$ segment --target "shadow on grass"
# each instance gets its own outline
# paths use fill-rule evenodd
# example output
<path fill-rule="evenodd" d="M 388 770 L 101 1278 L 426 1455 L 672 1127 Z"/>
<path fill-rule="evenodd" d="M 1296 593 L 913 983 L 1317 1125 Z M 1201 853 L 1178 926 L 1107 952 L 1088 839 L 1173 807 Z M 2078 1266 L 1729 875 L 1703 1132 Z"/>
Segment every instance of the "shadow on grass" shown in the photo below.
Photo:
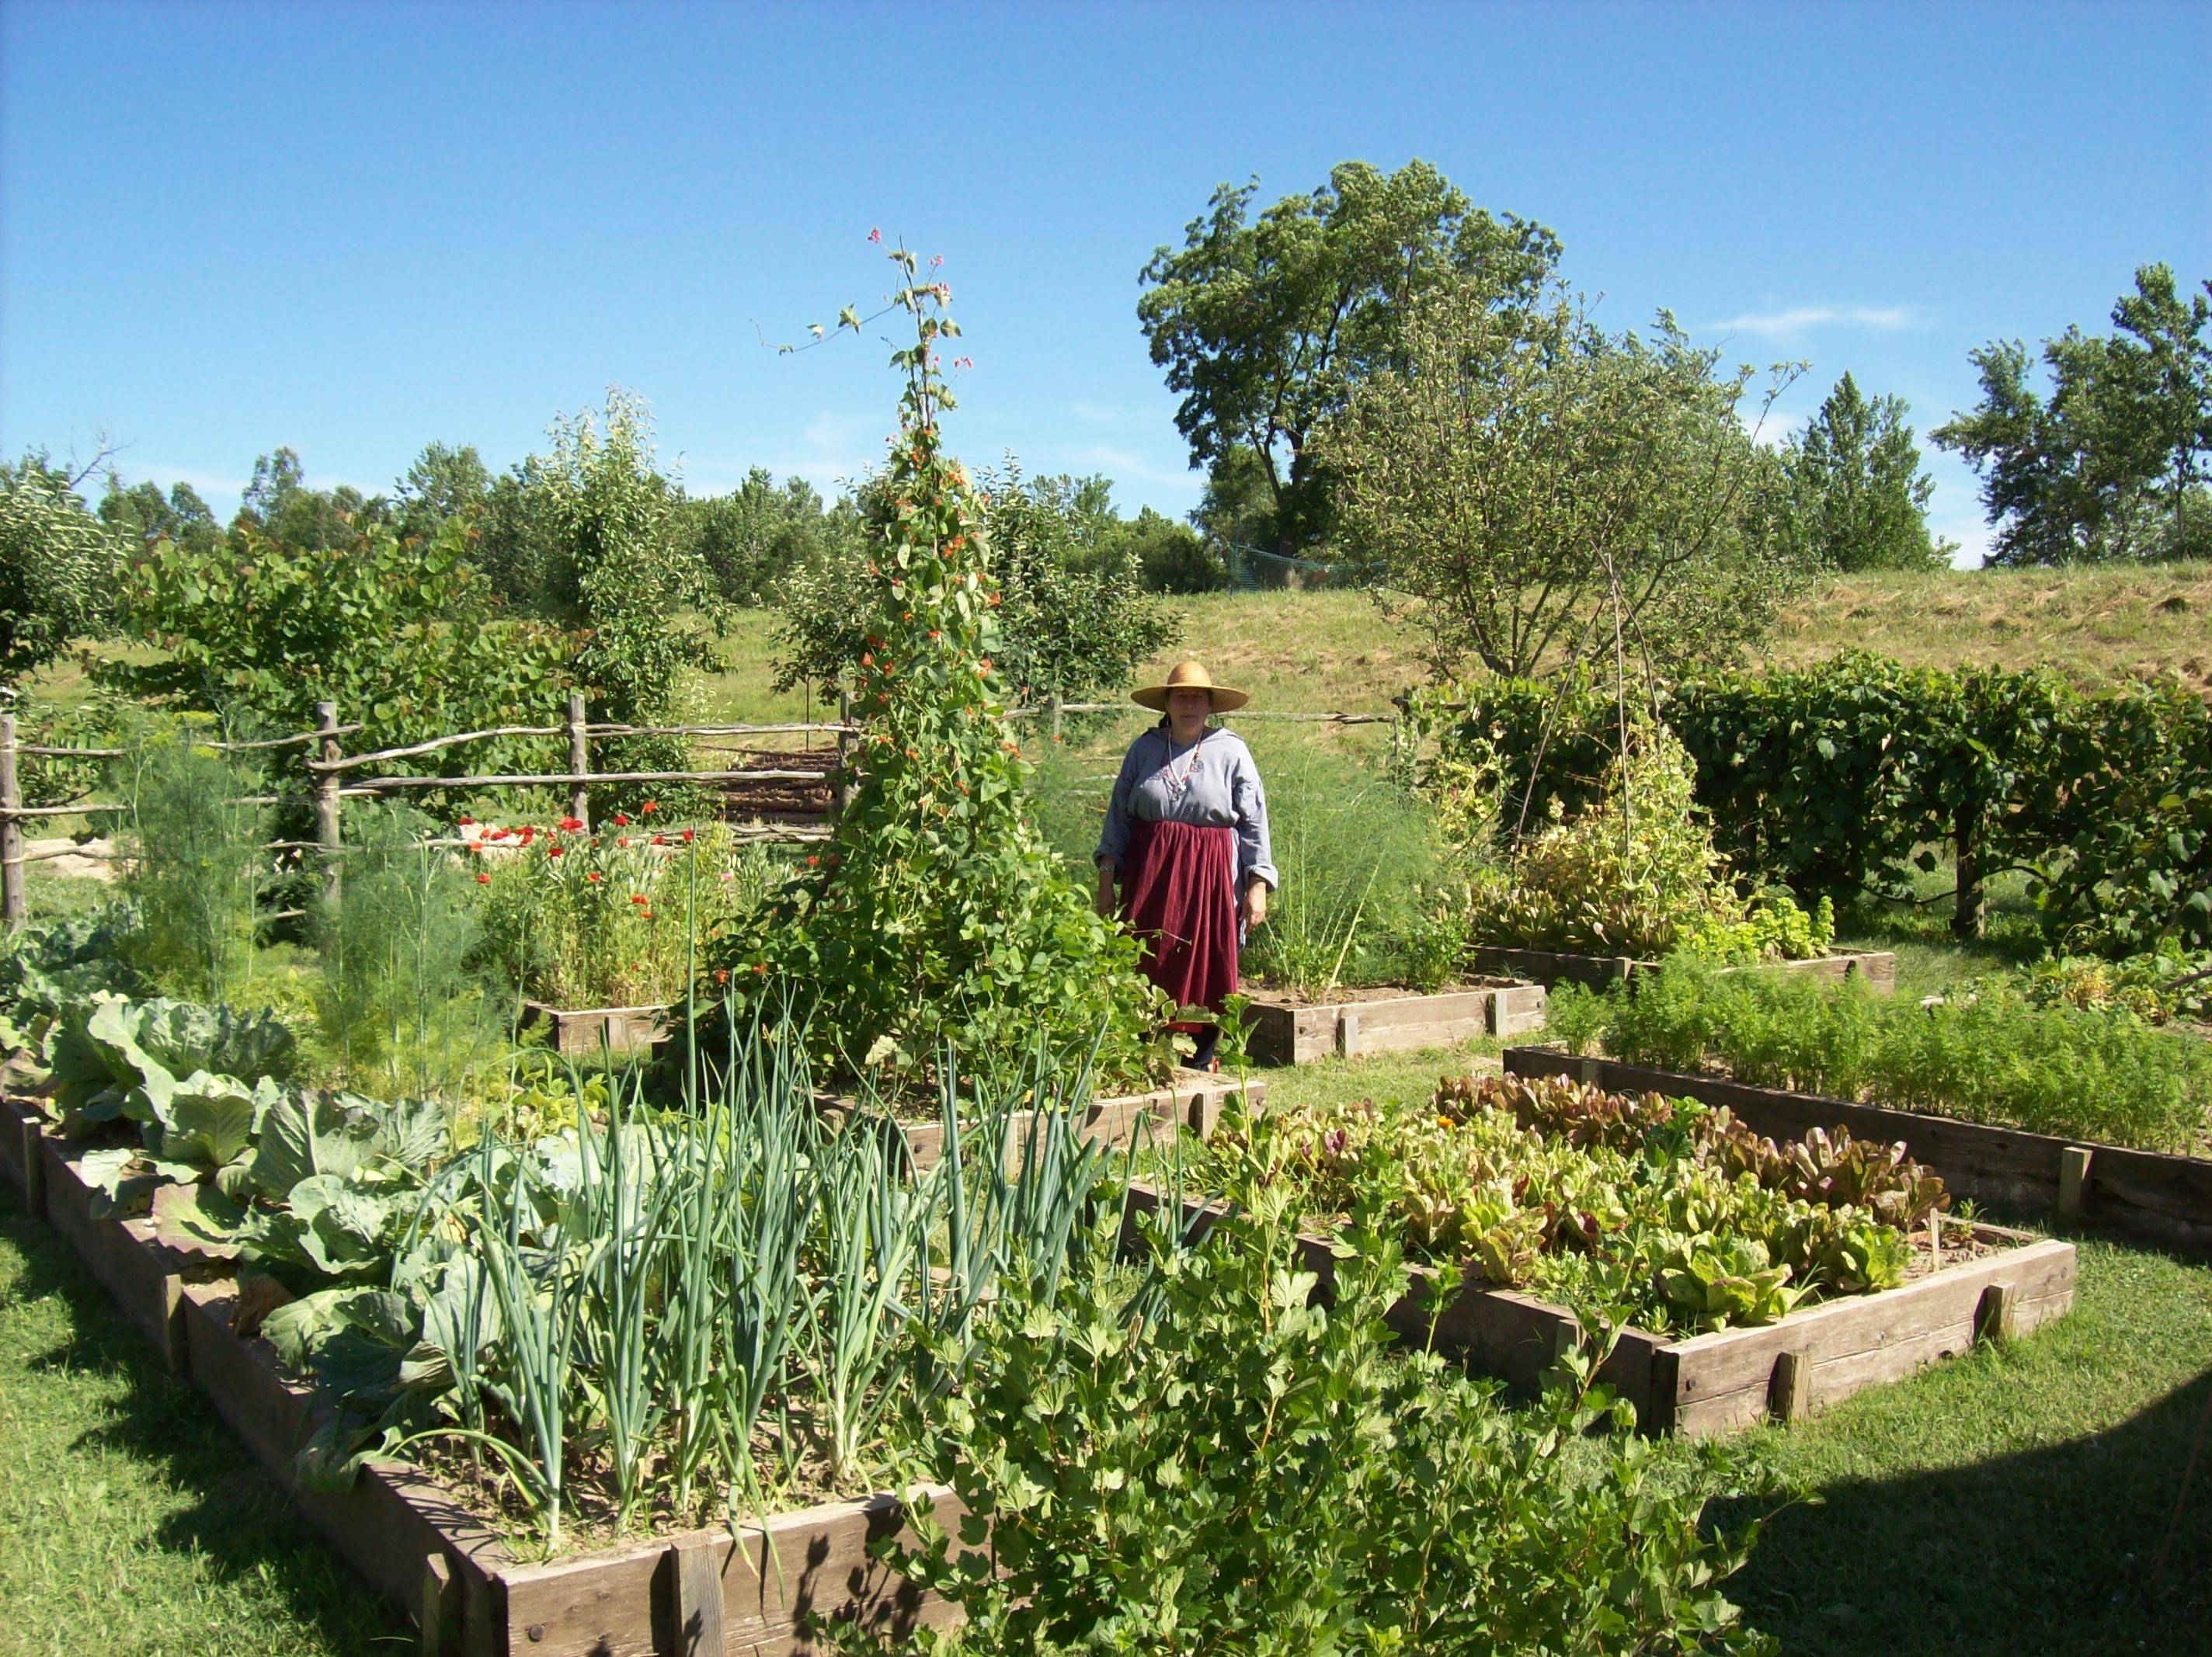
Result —
<path fill-rule="evenodd" d="M 1890 1478 L 1838 1478 L 1826 1483 L 1820 1502 L 1789 1508 L 1771 1520 L 1749 1564 L 1730 1587 L 1751 1624 L 1779 1636 L 1785 1652 L 1828 1657 L 1898 1657 L 1898 1654 L 1988 1652 L 2050 1654 L 2212 1653 L 2212 1446 L 2205 1446 L 2176 1520 L 2185 1469 L 2212 1405 L 2212 1369 L 2116 1427 L 2087 1436 L 1937 1472 Z M 1748 1505 L 1714 1516 L 1731 1526 L 1755 1515 Z"/>
<path fill-rule="evenodd" d="M 125 1457 L 145 1470 L 149 1483 L 165 1488 L 174 1508 L 151 1532 L 162 1551 L 198 1561 L 201 1575 L 220 1581 L 245 1581 L 276 1602 L 269 1608 L 272 1625 L 286 1620 L 318 1642 L 289 1648 L 332 1654 L 388 1653 L 413 1638 L 410 1630 L 315 1536 L 282 1490 L 261 1471 L 188 1381 L 170 1377 L 97 1284 L 49 1229 L 27 1217 L 11 1199 L 0 1205 L 0 1239 L 20 1251 L 25 1263 L 9 1297 L 27 1303 L 52 1296 L 65 1305 L 72 1337 L 64 1345 L 30 1357 L 25 1368 L 62 1386 L 73 1375 L 94 1378 L 116 1392 L 98 1424 L 71 1447 Z M 156 1567 L 147 1571 L 146 1592 L 159 1593 L 162 1575 Z M 190 1616 L 186 1608 L 171 1606 L 170 1618 Z"/>

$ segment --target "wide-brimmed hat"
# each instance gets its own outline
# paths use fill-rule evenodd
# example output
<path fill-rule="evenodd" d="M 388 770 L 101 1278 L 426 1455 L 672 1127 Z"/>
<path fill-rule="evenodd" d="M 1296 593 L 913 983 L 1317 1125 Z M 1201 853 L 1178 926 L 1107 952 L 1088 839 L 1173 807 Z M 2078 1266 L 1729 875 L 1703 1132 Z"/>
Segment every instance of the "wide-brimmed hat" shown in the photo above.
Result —
<path fill-rule="evenodd" d="M 1250 699 L 1247 693 L 1213 683 L 1206 669 L 1194 659 L 1187 659 L 1172 669 L 1164 683 L 1139 689 L 1132 693 L 1133 701 L 1152 711 L 1165 713 L 1171 691 L 1182 689 L 1206 690 L 1210 694 L 1214 712 L 1231 712 L 1245 705 Z"/>

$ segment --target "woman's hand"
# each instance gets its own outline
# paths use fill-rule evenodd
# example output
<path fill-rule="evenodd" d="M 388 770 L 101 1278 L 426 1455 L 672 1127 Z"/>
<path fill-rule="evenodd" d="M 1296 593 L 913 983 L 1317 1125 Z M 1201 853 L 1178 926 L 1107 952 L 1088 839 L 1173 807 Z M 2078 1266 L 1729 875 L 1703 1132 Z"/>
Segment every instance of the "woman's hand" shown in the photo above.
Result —
<path fill-rule="evenodd" d="M 1267 918 L 1267 902 L 1269 889 L 1263 880 L 1255 879 L 1249 883 L 1245 892 L 1243 906 L 1243 920 L 1248 930 L 1255 930 L 1265 925 Z"/>
<path fill-rule="evenodd" d="M 1109 920 L 1115 917 L 1118 906 L 1117 902 L 1115 869 L 1110 864 L 1102 863 L 1097 865 L 1097 876 L 1095 901 L 1096 911 L 1100 916 Z"/>

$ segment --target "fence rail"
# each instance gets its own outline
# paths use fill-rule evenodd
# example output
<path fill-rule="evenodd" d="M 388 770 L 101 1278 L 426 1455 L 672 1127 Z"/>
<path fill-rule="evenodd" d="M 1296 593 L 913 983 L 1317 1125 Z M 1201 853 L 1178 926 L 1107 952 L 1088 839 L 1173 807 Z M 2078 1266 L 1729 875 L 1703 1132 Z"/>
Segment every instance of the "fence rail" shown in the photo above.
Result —
<path fill-rule="evenodd" d="M 733 829 L 738 838 L 754 843 L 820 841 L 846 799 L 849 742 L 858 728 L 845 701 L 835 722 L 638 725 L 587 719 L 582 695 L 572 693 L 558 725 L 501 726 L 447 734 L 410 744 L 348 754 L 340 741 L 367 728 L 360 723 L 341 723 L 334 703 L 318 703 L 315 730 L 252 741 L 211 740 L 201 744 L 224 752 L 269 752 L 304 746 L 300 771 L 317 814 L 314 840 L 270 842 L 269 849 L 313 851 L 320 855 L 333 890 L 343 857 L 342 811 L 347 800 L 381 798 L 419 790 L 551 787 L 568 789 L 568 814 L 589 826 L 589 790 L 595 785 L 686 782 L 704 784 L 819 782 L 824 773 L 800 768 L 607 772 L 592 768 L 592 743 L 632 737 L 674 736 L 697 738 L 829 734 L 835 738 L 838 759 L 830 804 L 819 813 L 777 806 L 778 823 L 757 822 Z M 0 924 L 15 932 L 27 916 L 26 865 L 72 854 L 73 847 L 26 853 L 21 824 L 64 816 L 127 814 L 127 803 L 88 800 L 58 805 L 25 805 L 19 769 L 21 757 L 92 760 L 127 758 L 129 750 L 20 743 L 14 713 L 0 713 Z M 447 776 L 355 775 L 361 771 L 477 743 L 515 737 L 567 738 L 568 764 L 565 770 Z M 1066 716 L 1143 711 L 1127 702 L 1065 702 L 1055 697 L 1041 703 L 1008 709 L 1009 718 L 1044 719 L 1057 737 Z M 1399 713 L 1293 713 L 1240 709 L 1236 719 L 1354 725 L 1395 723 Z M 266 805 L 286 797 L 269 794 L 235 802 Z M 114 853 L 74 852 L 97 860 L 116 861 Z M 426 844 L 455 846 L 468 842 L 433 839 Z"/>

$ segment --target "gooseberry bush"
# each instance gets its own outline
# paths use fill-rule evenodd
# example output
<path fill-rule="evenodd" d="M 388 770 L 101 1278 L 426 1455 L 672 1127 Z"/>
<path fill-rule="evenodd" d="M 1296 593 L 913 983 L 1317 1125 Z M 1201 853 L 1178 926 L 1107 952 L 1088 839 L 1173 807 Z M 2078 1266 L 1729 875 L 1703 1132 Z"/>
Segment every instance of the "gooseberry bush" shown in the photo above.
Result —
<path fill-rule="evenodd" d="M 1161 998 L 1137 973 L 1138 944 L 1094 913 L 1029 816 L 1025 762 L 1006 713 L 1003 677 L 993 659 L 1003 598 L 987 541 L 983 504 L 966 469 L 945 450 L 940 417 L 952 404 L 939 353 L 959 334 L 945 282 L 919 279 L 915 255 L 902 246 L 890 254 L 902 279 L 891 305 L 912 320 L 915 341 L 891 358 L 906 381 L 887 465 L 869 489 L 871 545 L 852 597 L 858 653 L 838 674 L 860 729 L 833 840 L 750 925 L 738 926 L 714 956 L 709 1005 L 727 992 L 761 1007 L 795 994 L 810 1007 L 816 1055 L 835 1071 L 926 1071 L 948 1041 L 978 1068 L 1044 1043 L 1054 1053 L 1096 1053 L 1106 1078 L 1133 1082 L 1163 1060 L 1154 1043 Z M 860 329 L 860 318 L 848 308 L 839 325 Z"/>

